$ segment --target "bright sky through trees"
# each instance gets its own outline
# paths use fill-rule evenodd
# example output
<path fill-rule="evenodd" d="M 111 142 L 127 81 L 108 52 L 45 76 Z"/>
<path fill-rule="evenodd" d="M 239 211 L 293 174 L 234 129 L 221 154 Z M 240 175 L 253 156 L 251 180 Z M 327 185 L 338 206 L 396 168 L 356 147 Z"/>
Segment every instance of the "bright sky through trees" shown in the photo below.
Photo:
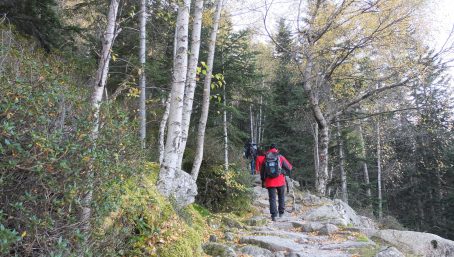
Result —
<path fill-rule="evenodd" d="M 229 0 L 225 0 L 231 15 L 234 28 L 238 30 L 246 28 L 252 28 L 256 30 L 258 35 L 257 39 L 261 41 L 270 41 L 264 26 L 264 18 L 266 15 L 266 29 L 272 33 L 275 29 L 278 18 L 283 17 L 293 26 L 296 26 L 296 19 L 299 1 L 291 0 L 241 0 L 237 1 Z M 449 36 L 454 24 L 454 0 L 428 0 L 425 8 L 421 13 L 422 22 L 424 22 L 428 32 L 420 32 L 430 46 L 438 50 L 444 45 Z M 454 42 L 454 34 L 444 47 L 452 46 Z M 446 58 L 454 59 L 454 52 L 452 51 Z M 450 74 L 454 79 L 454 70 L 452 67 Z M 265 9 L 268 7 L 268 11 Z"/>

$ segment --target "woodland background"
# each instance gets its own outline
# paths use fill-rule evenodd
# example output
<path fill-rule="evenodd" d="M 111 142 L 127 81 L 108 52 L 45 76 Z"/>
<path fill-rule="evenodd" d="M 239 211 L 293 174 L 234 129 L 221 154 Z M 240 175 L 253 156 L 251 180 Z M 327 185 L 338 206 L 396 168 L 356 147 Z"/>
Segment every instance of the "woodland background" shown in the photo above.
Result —
<path fill-rule="evenodd" d="M 209 69 L 213 70 L 208 118 L 202 143 L 205 147 L 197 180 L 196 203 L 184 208 L 157 193 L 156 184 L 162 172 L 163 142 L 159 139 L 165 124 L 166 103 L 172 90 L 176 38 L 178 3 L 159 1 L 147 2 L 146 47 L 146 63 L 140 61 L 140 0 L 120 0 L 115 26 L 121 29 L 109 50 L 110 66 L 98 116 L 93 115 L 91 98 L 102 51 L 102 39 L 108 23 L 107 14 L 114 1 L 42 0 L 2 0 L 0 4 L 0 225 L 0 254 L 65 256 L 75 252 L 90 255 L 100 251 L 107 254 L 176 256 L 183 251 L 199 256 L 195 245 L 203 239 L 204 218 L 208 213 L 231 212 L 240 215 L 249 211 L 252 196 L 247 161 L 243 157 L 243 145 L 250 137 L 263 148 L 273 142 L 295 167 L 292 177 L 300 182 L 302 188 L 346 201 L 363 215 L 375 217 L 388 226 L 429 232 L 454 240 L 454 160 L 452 82 L 446 70 L 451 64 L 446 54 L 452 51 L 452 40 L 441 50 L 430 49 L 420 37 L 426 27 L 418 12 L 426 1 L 306 1 L 300 28 L 292 28 L 284 18 L 277 21 L 270 40 L 266 42 L 255 41 L 256 30 L 234 30 L 228 7 L 222 9 L 212 67 L 207 62 L 217 3 L 207 1 L 202 15 L 201 44 L 192 114 L 181 169 L 190 173 L 199 146 L 197 129 L 203 106 L 203 84 Z M 146 107 L 146 123 L 142 123 L 140 98 Z M 93 122 L 98 122 L 99 134 L 93 139 Z M 83 220 L 86 208 L 90 209 L 88 226 Z M 139 82 L 144 75 L 146 91 L 140 89 Z M 175 230 L 187 235 L 184 240 L 175 236 Z"/>

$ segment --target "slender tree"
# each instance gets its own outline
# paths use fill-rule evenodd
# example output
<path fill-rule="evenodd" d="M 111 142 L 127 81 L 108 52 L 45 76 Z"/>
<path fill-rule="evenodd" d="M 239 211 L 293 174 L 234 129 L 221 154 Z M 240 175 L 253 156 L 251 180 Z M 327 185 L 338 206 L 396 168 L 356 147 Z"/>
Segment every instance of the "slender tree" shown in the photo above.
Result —
<path fill-rule="evenodd" d="M 139 87 L 140 91 L 139 106 L 140 128 L 140 139 L 142 148 L 146 148 L 146 74 L 145 70 L 146 58 L 146 35 L 147 13 L 147 0 L 141 0 L 140 9 L 141 7 L 140 16 L 140 29 L 139 56 L 141 68 L 140 67 Z"/>
<path fill-rule="evenodd" d="M 91 103 L 94 117 L 91 133 L 91 139 L 93 144 L 93 148 L 96 148 L 96 141 L 99 134 L 100 112 L 100 108 L 106 83 L 108 76 L 112 45 L 115 38 L 120 31 L 116 26 L 116 22 L 119 4 L 119 0 L 110 0 L 106 29 L 103 36 L 102 43 L 102 49 L 99 62 L 93 91 L 91 99 Z M 89 232 L 91 227 L 90 222 L 92 210 L 92 206 L 91 206 L 93 194 L 93 178 L 94 172 L 92 163 L 91 162 L 87 176 L 88 182 L 88 189 L 83 198 L 82 205 L 82 212 L 81 217 L 82 231 Z"/>
<path fill-rule="evenodd" d="M 342 200 L 346 203 L 348 203 L 348 197 L 347 180 L 347 176 L 345 170 L 345 164 L 344 149 L 343 138 L 342 140 L 340 121 L 339 123 L 338 117 L 336 121 L 337 129 L 338 150 L 339 152 L 339 165 L 341 181 L 341 196 Z"/>
<path fill-rule="evenodd" d="M 215 14 L 213 22 L 213 27 L 211 32 L 209 45 L 208 50 L 207 71 L 205 77 L 204 83 L 203 98 L 201 115 L 198 126 L 197 141 L 196 148 L 196 152 L 192 169 L 191 176 L 196 181 L 200 170 L 200 166 L 203 158 L 205 132 L 210 102 L 210 97 L 211 81 L 214 61 L 214 57 L 216 44 L 216 39 L 221 15 L 222 5 L 222 0 L 218 0 L 217 2 Z"/>
<path fill-rule="evenodd" d="M 196 89 L 196 83 L 197 67 L 199 58 L 199 54 L 201 39 L 202 17 L 204 0 L 196 0 L 195 5 L 192 31 L 191 48 L 189 56 L 189 61 L 187 74 L 187 78 L 185 88 L 185 92 L 183 108 L 182 127 L 182 131 L 181 142 L 179 146 L 179 157 L 178 161 L 177 166 L 181 166 L 188 137 L 188 134 L 193 106 L 195 87 Z"/>
<path fill-rule="evenodd" d="M 181 141 L 182 119 L 185 84 L 187 75 L 188 54 L 188 34 L 189 20 L 190 0 L 183 0 L 178 7 L 178 13 L 176 27 L 176 54 L 174 60 L 172 79 L 172 85 L 170 97 L 170 105 L 167 134 L 164 157 L 162 162 L 157 186 L 161 193 L 167 196 L 173 195 L 174 183 L 177 170 L 179 170 L 178 161 L 179 145 Z"/>

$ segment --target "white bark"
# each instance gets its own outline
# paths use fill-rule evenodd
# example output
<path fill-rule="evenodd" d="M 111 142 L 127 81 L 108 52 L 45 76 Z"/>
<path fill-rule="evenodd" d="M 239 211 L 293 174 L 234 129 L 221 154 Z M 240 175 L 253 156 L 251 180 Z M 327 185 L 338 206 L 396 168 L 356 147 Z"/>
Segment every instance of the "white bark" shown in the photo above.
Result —
<path fill-rule="evenodd" d="M 262 96 L 260 96 L 260 100 L 259 113 L 258 130 L 258 136 L 257 145 L 261 145 L 260 144 L 262 140 L 262 108 L 263 100 Z"/>
<path fill-rule="evenodd" d="M 218 0 L 215 14 L 214 19 L 212 31 L 210 37 L 209 47 L 208 52 L 208 59 L 207 63 L 208 67 L 204 82 L 203 99 L 201 116 L 199 122 L 197 138 L 196 152 L 192 169 L 191 174 L 194 180 L 197 180 L 200 168 L 201 163 L 203 158 L 204 144 L 204 140 L 207 118 L 208 120 L 208 115 L 210 100 L 211 79 L 214 60 L 216 38 L 221 14 L 222 4 L 222 0 Z"/>
<path fill-rule="evenodd" d="M 314 123 L 313 129 L 314 135 L 313 133 L 314 139 L 314 162 L 315 174 L 316 182 L 318 179 L 319 163 L 319 145 L 318 124 L 316 123 Z"/>
<path fill-rule="evenodd" d="M 111 54 L 112 45 L 115 37 L 120 31 L 116 31 L 116 20 L 119 4 L 119 0 L 111 0 L 108 13 L 106 30 L 103 36 L 101 57 L 99 61 L 93 93 L 92 94 L 91 103 L 93 111 L 93 123 L 91 133 L 91 138 L 94 148 L 96 147 L 96 143 L 99 133 L 99 120 L 100 108 L 109 69 L 109 65 Z M 88 189 L 82 200 L 82 212 L 81 217 L 82 231 L 89 232 L 91 228 L 90 223 L 92 209 L 91 206 L 93 191 L 93 167 L 90 163 L 87 175 L 88 183 Z"/>
<path fill-rule="evenodd" d="M 185 88 L 185 94 L 183 106 L 182 127 L 182 133 L 180 146 L 179 153 L 179 157 L 177 166 L 181 166 L 187 141 L 189 129 L 193 106 L 194 94 L 196 86 L 196 74 L 199 56 L 201 31 L 202 25 L 203 3 L 205 2 L 202 0 L 196 0 L 195 4 L 194 13 L 192 32 L 191 44 L 191 48 L 189 57 L 189 61 L 187 73 L 187 78 Z"/>
<path fill-rule="evenodd" d="M 371 201 L 371 192 L 369 176 L 368 167 L 366 161 L 365 162 L 366 156 L 366 151 L 364 138 L 361 124 L 359 124 L 359 135 L 361 151 L 362 165 L 363 167 L 364 181 L 366 185 L 366 193 L 368 200 L 368 204 L 369 206 L 372 204 Z"/>
<path fill-rule="evenodd" d="M 172 84 L 171 91 L 170 108 L 169 113 L 167 135 L 164 157 L 161 167 L 157 187 L 160 192 L 166 196 L 174 195 L 174 181 L 177 170 L 181 170 L 178 165 L 178 153 L 181 136 L 181 126 L 183 106 L 184 93 L 187 71 L 188 55 L 188 36 L 189 18 L 190 0 L 185 0 L 179 5 L 176 27 L 177 33 L 176 54 L 174 59 Z"/>
<path fill-rule="evenodd" d="M 252 104 L 250 104 L 250 109 L 249 107 L 250 115 L 250 137 L 252 142 L 255 141 L 254 138 L 254 132 L 253 117 Z"/>
<path fill-rule="evenodd" d="M 139 105 L 140 132 L 140 140 L 143 150 L 146 146 L 146 78 L 145 74 L 146 54 L 146 34 L 147 12 L 147 0 L 141 0 L 140 28 L 139 57 L 141 66 L 140 70 L 139 85 L 140 92 Z"/>
<path fill-rule="evenodd" d="M 337 133 L 339 152 L 339 156 L 340 162 L 339 167 L 340 165 L 341 186 L 342 190 L 341 189 L 341 194 L 342 200 L 346 203 L 348 203 L 347 179 L 347 178 L 345 170 L 345 163 L 344 156 L 343 141 L 341 135 L 341 129 L 339 119 L 338 121 L 338 117 L 336 122 L 337 128 Z"/>
<path fill-rule="evenodd" d="M 224 82 L 223 91 L 223 104 L 224 108 L 223 113 L 223 117 L 224 137 L 224 148 L 225 170 L 226 172 L 229 168 L 229 162 L 228 147 L 229 149 L 228 140 L 228 133 L 227 114 L 227 109 L 226 90 L 226 85 Z"/>
<path fill-rule="evenodd" d="M 165 148 L 165 137 L 170 107 L 170 99 L 171 97 L 169 96 L 166 101 L 165 104 L 165 111 L 162 118 L 160 125 L 159 132 L 159 163 L 162 164 L 164 158 Z"/>
<path fill-rule="evenodd" d="M 382 220 L 383 215 L 382 204 L 382 200 L 381 177 L 382 173 L 381 166 L 381 148 L 380 129 L 380 125 L 379 121 L 376 122 L 377 144 L 377 180 L 378 200 L 378 212 L 379 220 Z"/>

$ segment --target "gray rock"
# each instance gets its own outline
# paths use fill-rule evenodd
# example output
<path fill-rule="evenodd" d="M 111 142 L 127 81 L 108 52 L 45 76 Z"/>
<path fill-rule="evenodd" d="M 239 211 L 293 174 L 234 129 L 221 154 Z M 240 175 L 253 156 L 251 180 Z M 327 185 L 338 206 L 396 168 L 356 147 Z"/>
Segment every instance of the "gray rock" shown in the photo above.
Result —
<path fill-rule="evenodd" d="M 276 236 L 290 239 L 294 240 L 300 243 L 305 242 L 307 242 L 308 235 L 301 233 L 293 232 L 278 230 L 260 230 L 253 233 L 255 234 L 254 235 Z"/>
<path fill-rule="evenodd" d="M 321 235 L 330 235 L 336 233 L 339 229 L 338 227 L 332 224 L 325 224 L 319 231 Z"/>
<path fill-rule="evenodd" d="M 259 216 L 255 217 L 253 217 L 245 222 L 247 225 L 252 226 L 262 226 L 266 224 L 267 224 L 268 220 L 269 219 L 264 219 L 263 217 Z"/>
<path fill-rule="evenodd" d="M 195 198 L 197 194 L 197 186 L 194 180 L 191 175 L 180 169 L 176 169 L 172 172 L 160 173 L 160 177 L 157 186 L 158 191 L 165 196 L 173 199 L 175 202 L 177 208 L 183 208 L 188 205 L 194 202 Z"/>
<path fill-rule="evenodd" d="M 285 252 L 275 252 L 274 255 L 274 257 L 286 257 L 285 254 Z"/>
<path fill-rule="evenodd" d="M 211 242 L 212 243 L 204 243 L 202 247 L 205 253 L 212 256 L 217 257 L 235 257 L 237 256 L 234 250 L 230 247 L 219 243 L 215 243 Z"/>
<path fill-rule="evenodd" d="M 356 248 L 360 248 L 373 246 L 377 245 L 372 241 L 363 242 L 353 241 L 345 241 L 341 243 L 327 244 L 320 247 L 321 250 L 340 250 Z"/>
<path fill-rule="evenodd" d="M 251 245 L 247 245 L 239 249 L 240 252 L 254 257 L 275 257 L 275 255 L 270 251 L 266 249 Z"/>
<path fill-rule="evenodd" d="M 325 198 L 313 195 L 309 193 L 305 193 L 305 194 L 302 198 L 302 204 L 306 206 L 313 206 L 322 205 L 327 203 L 331 201 Z"/>
<path fill-rule="evenodd" d="M 234 234 L 230 232 L 225 232 L 224 235 L 225 240 L 228 241 L 233 241 L 234 239 Z"/>
<path fill-rule="evenodd" d="M 244 227 L 240 222 L 231 218 L 224 216 L 223 215 L 221 222 L 222 220 L 222 223 L 231 228 L 238 228 L 240 229 Z"/>
<path fill-rule="evenodd" d="M 403 254 L 398 250 L 394 247 L 388 247 L 384 248 L 381 248 L 379 252 L 374 256 L 376 257 L 405 257 L 405 255 Z"/>
<path fill-rule="evenodd" d="M 302 231 L 307 232 L 311 232 L 318 231 L 324 226 L 322 223 L 316 222 L 305 222 L 307 223 L 292 222 L 293 226 L 297 228 L 300 227 L 302 228 Z"/>
<path fill-rule="evenodd" d="M 322 251 L 311 251 L 309 252 L 296 252 L 290 253 L 285 257 L 350 257 L 353 255 L 349 254 L 336 252 Z"/>
<path fill-rule="evenodd" d="M 212 242 L 216 242 L 217 240 L 217 236 L 215 235 L 210 235 L 209 237 L 209 241 Z"/>
<path fill-rule="evenodd" d="M 390 244 L 395 246 L 399 249 L 410 252 L 417 255 L 421 255 L 427 257 L 454 257 L 454 241 L 449 240 L 445 239 L 433 234 L 428 233 L 408 231 L 390 230 L 379 230 L 373 235 L 379 238 Z"/>
<path fill-rule="evenodd" d="M 349 205 L 338 199 L 337 199 L 328 204 L 324 205 L 314 209 L 310 210 L 303 215 L 304 220 L 312 221 L 316 221 L 324 223 L 330 223 L 336 225 L 345 226 L 352 225 L 358 227 L 365 227 L 370 225 L 368 220 L 364 225 L 363 222 L 365 218 L 362 218 L 356 214 L 356 213 Z"/>
<path fill-rule="evenodd" d="M 304 246 L 295 242 L 296 241 L 275 236 L 246 236 L 248 237 L 243 237 L 240 239 L 240 243 L 245 244 L 253 244 L 269 250 L 274 252 L 277 251 L 299 251 L 305 248 L 304 247 Z"/>

